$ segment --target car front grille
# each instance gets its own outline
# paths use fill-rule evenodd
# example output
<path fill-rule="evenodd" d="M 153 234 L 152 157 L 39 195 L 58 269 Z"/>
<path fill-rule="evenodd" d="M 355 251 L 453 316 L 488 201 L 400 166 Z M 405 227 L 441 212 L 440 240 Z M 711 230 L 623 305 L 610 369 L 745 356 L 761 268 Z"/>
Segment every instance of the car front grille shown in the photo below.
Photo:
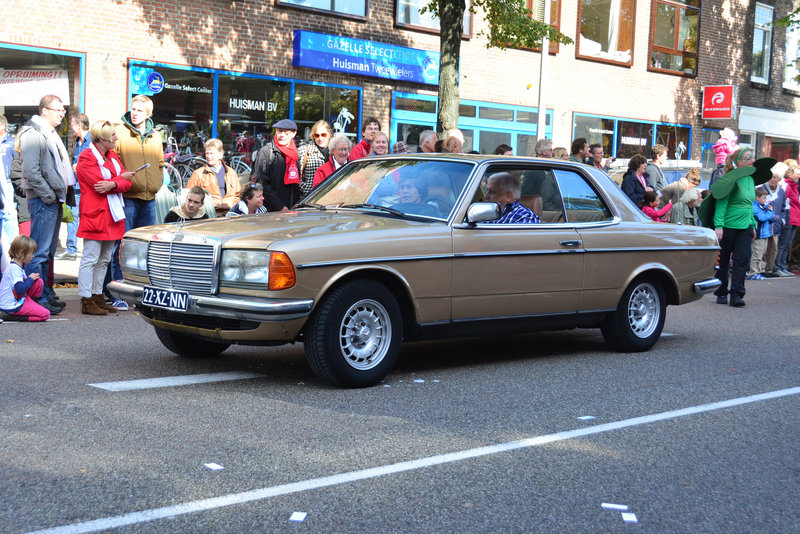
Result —
<path fill-rule="evenodd" d="M 215 251 L 213 245 L 158 241 L 151 241 L 148 248 L 147 261 L 150 284 L 154 287 L 181 290 L 197 295 L 212 295 L 215 290 L 214 269 Z"/>

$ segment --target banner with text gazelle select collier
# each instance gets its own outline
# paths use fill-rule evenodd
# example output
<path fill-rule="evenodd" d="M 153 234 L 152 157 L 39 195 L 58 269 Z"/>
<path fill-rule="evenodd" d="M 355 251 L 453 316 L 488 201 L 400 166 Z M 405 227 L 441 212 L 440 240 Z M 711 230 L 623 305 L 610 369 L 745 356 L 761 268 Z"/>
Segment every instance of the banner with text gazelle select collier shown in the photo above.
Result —
<path fill-rule="evenodd" d="M 439 77 L 439 52 L 429 51 L 399 46 L 367 40 L 324 34 L 302 30 L 294 30 L 294 43 L 293 66 L 335 71 L 394 80 L 438 85 Z"/>

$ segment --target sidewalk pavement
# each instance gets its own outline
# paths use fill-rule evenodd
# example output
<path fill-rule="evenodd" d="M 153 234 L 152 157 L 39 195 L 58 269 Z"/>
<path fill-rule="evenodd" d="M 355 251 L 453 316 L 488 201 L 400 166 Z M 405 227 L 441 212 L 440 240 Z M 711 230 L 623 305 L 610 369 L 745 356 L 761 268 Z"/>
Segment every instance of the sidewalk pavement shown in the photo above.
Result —
<path fill-rule="evenodd" d="M 76 260 L 62 260 L 56 259 L 54 263 L 54 284 L 60 284 L 68 283 L 71 284 L 77 284 L 78 279 L 78 275 L 83 245 L 83 240 L 78 237 L 77 242 L 78 254 Z M 66 250 L 67 225 L 62 222 L 59 234 L 59 251 Z"/>

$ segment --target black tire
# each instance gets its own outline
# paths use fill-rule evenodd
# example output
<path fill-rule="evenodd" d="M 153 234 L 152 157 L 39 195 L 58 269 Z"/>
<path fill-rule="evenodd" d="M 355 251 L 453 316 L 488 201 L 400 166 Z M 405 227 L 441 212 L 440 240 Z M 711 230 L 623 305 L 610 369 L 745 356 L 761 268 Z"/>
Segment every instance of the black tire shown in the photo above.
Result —
<path fill-rule="evenodd" d="M 154 327 L 157 337 L 166 348 L 176 354 L 183 357 L 199 359 L 216 357 L 226 350 L 230 345 L 230 343 L 224 343 L 195 338 L 162 328 Z"/>
<path fill-rule="evenodd" d="M 614 349 L 624 352 L 639 352 L 649 350 L 659 339 L 662 331 L 666 315 L 666 301 L 664 289 L 660 283 L 652 279 L 644 277 L 633 281 L 623 294 L 616 311 L 607 317 L 601 327 L 602 334 L 607 343 Z"/>
<path fill-rule="evenodd" d="M 391 291 L 380 283 L 370 280 L 357 280 L 346 283 L 335 289 L 323 298 L 308 324 L 304 341 L 305 351 L 310 367 L 319 378 L 333 385 L 345 387 L 366 387 L 376 384 L 394 368 L 401 348 L 403 324 L 401 310 Z"/>

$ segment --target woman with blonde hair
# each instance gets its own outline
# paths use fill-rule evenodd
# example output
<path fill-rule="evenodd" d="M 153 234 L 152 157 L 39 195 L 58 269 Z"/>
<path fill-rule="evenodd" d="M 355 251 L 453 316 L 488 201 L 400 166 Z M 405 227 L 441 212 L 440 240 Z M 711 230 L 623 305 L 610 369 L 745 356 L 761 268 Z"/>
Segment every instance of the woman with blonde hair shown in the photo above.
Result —
<path fill-rule="evenodd" d="M 307 195 L 313 188 L 315 174 L 318 169 L 329 160 L 330 156 L 329 144 L 333 136 L 333 132 L 329 123 L 324 120 L 318 120 L 310 129 L 311 140 L 298 148 L 298 164 L 300 172 L 300 187 L 303 195 Z"/>
<path fill-rule="evenodd" d="M 125 231 L 125 214 L 122 194 L 130 189 L 135 172 L 126 171 L 114 149 L 118 139 L 113 125 L 107 121 L 96 121 L 90 129 L 91 145 L 79 155 L 76 172 L 81 191 L 80 213 L 77 237 L 83 238 L 83 249 L 78 278 L 78 292 L 81 299 L 81 313 L 91 315 L 105 315 L 109 313 L 116 313 L 116 309 L 106 303 L 102 293 L 106 271 L 117 241 L 121 239 Z"/>
<path fill-rule="evenodd" d="M 369 154 L 369 156 L 380 155 L 387 155 L 389 152 L 389 136 L 385 133 L 380 131 L 375 134 L 372 142 Z"/>

